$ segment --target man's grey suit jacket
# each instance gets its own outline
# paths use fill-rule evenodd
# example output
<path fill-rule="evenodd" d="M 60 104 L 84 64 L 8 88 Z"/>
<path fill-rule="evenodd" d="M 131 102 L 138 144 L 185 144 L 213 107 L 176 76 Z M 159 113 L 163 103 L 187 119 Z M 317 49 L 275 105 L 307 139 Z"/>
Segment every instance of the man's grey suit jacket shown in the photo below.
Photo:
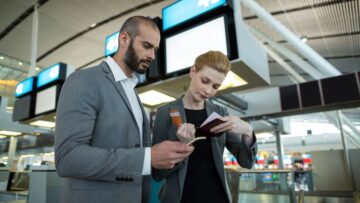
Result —
<path fill-rule="evenodd" d="M 88 69 L 77 71 L 68 78 L 62 88 L 57 108 L 56 121 L 55 154 L 56 169 L 59 176 L 66 178 L 63 190 L 62 202 L 70 203 L 74 202 L 95 203 L 132 203 L 147 202 L 150 194 L 150 176 L 142 176 L 145 150 L 140 144 L 140 133 L 128 99 L 120 82 L 115 82 L 112 72 L 105 61 L 99 65 Z M 144 120 L 143 125 L 143 147 L 151 147 L 151 141 L 149 124 L 142 105 L 139 101 L 142 111 Z"/>

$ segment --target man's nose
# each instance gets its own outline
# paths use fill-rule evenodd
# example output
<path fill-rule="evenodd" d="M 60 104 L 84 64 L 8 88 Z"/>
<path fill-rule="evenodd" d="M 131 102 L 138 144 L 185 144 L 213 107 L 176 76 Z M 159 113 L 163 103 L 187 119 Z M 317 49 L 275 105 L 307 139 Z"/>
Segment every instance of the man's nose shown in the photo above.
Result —
<path fill-rule="evenodd" d="M 155 50 L 151 50 L 148 56 L 148 58 L 151 58 L 149 59 L 154 60 L 156 57 L 156 51 Z"/>

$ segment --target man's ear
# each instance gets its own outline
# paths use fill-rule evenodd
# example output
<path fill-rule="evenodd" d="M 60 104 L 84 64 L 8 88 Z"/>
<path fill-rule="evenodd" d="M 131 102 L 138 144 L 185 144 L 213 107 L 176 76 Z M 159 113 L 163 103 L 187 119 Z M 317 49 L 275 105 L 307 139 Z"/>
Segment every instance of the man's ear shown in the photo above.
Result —
<path fill-rule="evenodd" d="M 126 32 L 121 32 L 123 33 L 120 33 L 118 38 L 119 42 L 119 47 L 127 47 L 130 41 L 130 37 L 129 36 Z"/>

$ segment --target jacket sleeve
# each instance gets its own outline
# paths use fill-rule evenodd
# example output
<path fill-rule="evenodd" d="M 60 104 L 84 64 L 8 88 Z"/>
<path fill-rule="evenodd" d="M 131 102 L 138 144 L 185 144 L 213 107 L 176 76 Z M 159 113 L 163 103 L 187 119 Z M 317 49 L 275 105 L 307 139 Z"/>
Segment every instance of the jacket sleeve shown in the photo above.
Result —
<path fill-rule="evenodd" d="M 244 142 L 242 142 L 242 135 L 238 135 L 229 133 L 226 133 L 226 147 L 234 156 L 237 160 L 240 166 L 244 168 L 248 168 L 248 169 L 252 168 L 255 162 L 257 151 L 257 146 L 256 137 L 254 133 L 253 134 L 253 143 L 249 146 Z M 220 106 L 222 115 L 225 116 L 229 115 L 226 109 L 221 107 Z"/>
<path fill-rule="evenodd" d="M 145 148 L 116 148 L 110 149 L 95 147 L 90 144 L 95 130 L 96 122 L 99 111 L 101 109 L 100 92 L 105 90 L 100 90 L 96 83 L 96 79 L 74 72 L 66 81 L 62 89 L 57 109 L 55 144 L 55 160 L 57 172 L 60 177 L 66 177 L 92 180 L 116 182 L 122 180 L 141 183 L 143 162 L 145 152 Z"/>
<path fill-rule="evenodd" d="M 169 107 L 170 106 L 166 105 L 159 108 L 158 108 L 154 125 L 153 134 L 152 145 L 154 145 L 162 142 L 166 140 L 170 140 L 170 134 L 169 136 L 171 125 L 172 125 L 171 120 L 169 113 Z M 158 169 L 152 168 L 152 175 L 155 180 L 160 181 L 166 178 L 174 172 L 178 170 L 184 166 L 185 162 L 183 161 L 179 163 L 172 169 Z"/>

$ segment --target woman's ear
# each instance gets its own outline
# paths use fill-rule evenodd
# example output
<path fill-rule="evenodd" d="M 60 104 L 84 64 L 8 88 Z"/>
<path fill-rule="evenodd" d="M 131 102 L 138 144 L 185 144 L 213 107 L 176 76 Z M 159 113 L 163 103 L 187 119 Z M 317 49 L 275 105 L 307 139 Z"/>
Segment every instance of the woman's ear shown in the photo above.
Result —
<path fill-rule="evenodd" d="M 189 74 L 191 79 L 193 77 L 196 72 L 196 70 L 194 66 L 194 64 L 190 69 L 190 73 Z"/>

